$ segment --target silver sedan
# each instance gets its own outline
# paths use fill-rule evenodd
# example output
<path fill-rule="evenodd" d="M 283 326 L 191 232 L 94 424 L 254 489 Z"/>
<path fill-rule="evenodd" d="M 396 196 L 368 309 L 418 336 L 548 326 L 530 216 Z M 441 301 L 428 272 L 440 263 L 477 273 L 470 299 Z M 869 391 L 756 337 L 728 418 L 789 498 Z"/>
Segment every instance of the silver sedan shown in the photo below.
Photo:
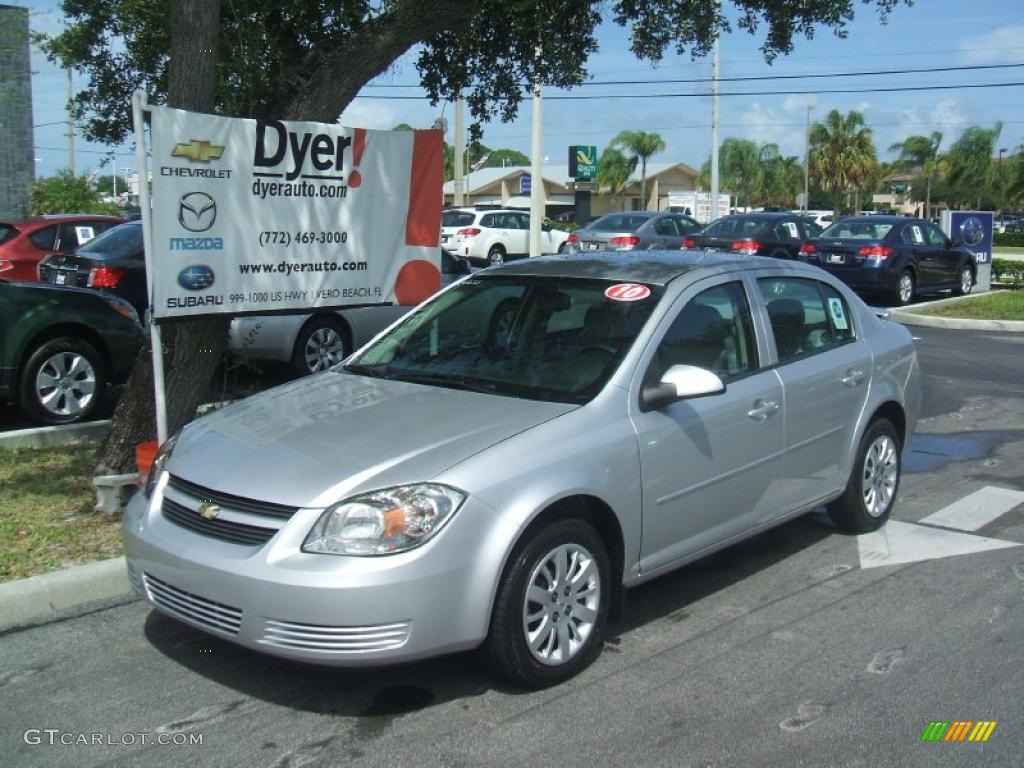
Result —
<path fill-rule="evenodd" d="M 840 282 L 812 266 L 769 259 L 686 252 L 646 252 L 628 260 L 614 254 L 537 258 L 478 273 L 444 290 L 338 367 L 257 395 L 192 423 L 162 447 L 145 488 L 132 500 L 124 518 L 125 548 L 133 587 L 157 610 L 248 648 L 298 660 L 350 666 L 392 663 L 481 646 L 499 673 L 525 687 L 556 684 L 578 672 L 599 654 L 606 623 L 627 589 L 825 504 L 840 531 L 866 532 L 885 524 L 897 499 L 903 450 L 917 418 L 919 373 L 911 337 L 903 327 L 876 315 Z"/>

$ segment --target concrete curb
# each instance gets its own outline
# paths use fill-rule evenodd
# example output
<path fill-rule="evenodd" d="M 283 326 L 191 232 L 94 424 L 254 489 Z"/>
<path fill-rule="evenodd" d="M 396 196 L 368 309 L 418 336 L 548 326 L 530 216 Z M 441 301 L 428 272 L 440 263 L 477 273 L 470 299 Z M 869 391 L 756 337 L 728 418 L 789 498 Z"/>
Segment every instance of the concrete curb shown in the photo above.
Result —
<path fill-rule="evenodd" d="M 23 448 L 32 448 L 74 445 L 101 440 L 105 437 L 111 423 L 110 419 L 97 421 L 57 426 L 41 427 L 16 430 L 0 433 L 0 449 Z"/>
<path fill-rule="evenodd" d="M 11 582 L 0 584 L 0 632 L 30 627 L 80 615 L 99 609 L 131 601 L 135 597 L 127 577 L 125 557 L 118 558 L 81 565 L 50 573 Z"/>
<path fill-rule="evenodd" d="M 971 319 L 933 316 L 918 313 L 922 310 L 963 301 L 983 295 L 989 295 L 1002 291 L 994 291 L 984 294 L 970 294 L 963 296 L 947 298 L 919 304 L 908 308 L 890 309 L 891 319 L 904 324 L 947 329 L 992 331 L 1017 333 L 1024 332 L 1024 321 Z"/>

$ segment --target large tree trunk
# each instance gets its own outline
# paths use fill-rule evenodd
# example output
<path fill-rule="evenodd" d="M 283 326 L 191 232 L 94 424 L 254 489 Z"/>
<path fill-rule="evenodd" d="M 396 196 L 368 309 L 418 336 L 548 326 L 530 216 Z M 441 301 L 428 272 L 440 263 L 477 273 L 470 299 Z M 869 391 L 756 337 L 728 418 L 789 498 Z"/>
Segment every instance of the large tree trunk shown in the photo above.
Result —
<path fill-rule="evenodd" d="M 172 0 L 170 11 L 171 46 L 169 66 L 168 101 L 169 106 L 200 112 L 213 112 L 215 105 L 217 42 L 220 19 L 220 0 Z M 184 321 L 162 326 L 167 402 L 168 426 L 171 433 L 193 418 L 197 407 L 207 395 L 210 381 L 226 348 L 228 320 L 220 315 L 194 321 Z M 152 361 L 148 344 L 138 359 L 114 414 L 112 428 L 102 448 L 97 472 L 101 474 L 129 471 L 134 467 L 134 448 L 137 443 L 153 439 L 156 435 Z"/>

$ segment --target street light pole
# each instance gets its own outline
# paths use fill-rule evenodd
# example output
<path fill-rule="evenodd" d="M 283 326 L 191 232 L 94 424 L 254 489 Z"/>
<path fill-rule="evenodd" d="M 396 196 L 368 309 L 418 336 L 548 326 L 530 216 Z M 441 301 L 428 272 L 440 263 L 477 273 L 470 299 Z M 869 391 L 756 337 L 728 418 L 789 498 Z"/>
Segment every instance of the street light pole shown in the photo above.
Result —
<path fill-rule="evenodd" d="M 808 104 L 806 110 L 805 150 L 804 161 L 804 199 L 802 209 L 805 213 L 809 208 L 809 154 L 810 132 L 810 117 L 813 106 Z"/>

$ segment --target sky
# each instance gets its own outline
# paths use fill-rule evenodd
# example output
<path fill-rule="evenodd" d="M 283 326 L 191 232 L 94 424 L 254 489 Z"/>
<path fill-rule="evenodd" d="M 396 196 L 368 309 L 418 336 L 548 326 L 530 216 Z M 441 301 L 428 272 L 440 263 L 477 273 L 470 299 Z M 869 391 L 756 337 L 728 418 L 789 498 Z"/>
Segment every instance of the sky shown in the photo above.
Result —
<path fill-rule="evenodd" d="M 899 5 L 884 26 L 872 6 L 858 4 L 846 39 L 838 39 L 829 29 L 819 28 L 813 39 L 795 38 L 794 52 L 767 65 L 759 50 L 765 30 L 752 35 L 736 30 L 720 39 L 720 78 L 820 74 L 993 65 L 1021 65 L 1009 68 L 826 78 L 806 78 L 720 83 L 721 94 L 739 90 L 757 94 L 720 97 L 720 140 L 731 136 L 778 144 L 784 154 L 803 158 L 807 105 L 812 106 L 811 120 L 822 120 L 831 109 L 863 111 L 882 160 L 894 159 L 887 147 L 909 135 L 942 131 L 944 150 L 967 125 L 1004 123 L 999 145 L 1011 153 L 1024 142 L 1024 24 L 1019 0 L 918 0 L 913 6 Z M 621 129 L 659 132 L 668 147 L 651 162 L 684 162 L 698 169 L 709 155 L 711 143 L 711 99 L 707 96 L 626 98 L 622 95 L 708 93 L 709 84 L 699 82 L 640 85 L 589 85 L 569 91 L 546 89 L 542 111 L 544 131 L 543 153 L 551 164 L 566 165 L 567 146 L 593 144 L 603 149 Z M 38 177 L 48 176 L 67 166 L 65 111 L 66 75 L 33 49 L 33 103 Z M 593 81 L 710 78 L 711 57 L 695 60 L 669 52 L 658 67 L 639 60 L 629 51 L 627 32 L 611 22 L 599 29 L 600 50 L 588 63 Z M 453 109 L 451 103 L 431 106 L 425 98 L 410 100 L 379 99 L 375 96 L 420 95 L 420 89 L 367 86 L 340 117 L 344 125 L 387 130 L 400 123 L 427 128 L 441 115 L 449 121 L 448 141 L 452 141 Z M 483 143 L 493 148 L 507 147 L 530 154 L 532 106 L 527 98 L 515 122 L 485 124 Z M 54 33 L 64 22 L 57 0 L 28 0 L 33 31 Z M 112 150 L 80 138 L 76 137 L 76 171 L 110 172 L 99 166 Z M 413 55 L 407 55 L 373 84 L 393 86 L 418 82 Z M 131 144 L 115 148 L 118 174 L 137 167 Z M 944 90 L 881 92 L 880 88 L 955 86 Z M 557 98 L 576 95 L 605 95 L 592 101 Z M 86 77 L 75 75 L 74 88 L 86 87 Z M 857 89 L 861 93 L 827 93 L 828 89 Z M 811 92 L 799 94 L 764 94 L 781 90 Z M 1011 87 L 995 87 L 999 83 L 1021 83 Z"/>

